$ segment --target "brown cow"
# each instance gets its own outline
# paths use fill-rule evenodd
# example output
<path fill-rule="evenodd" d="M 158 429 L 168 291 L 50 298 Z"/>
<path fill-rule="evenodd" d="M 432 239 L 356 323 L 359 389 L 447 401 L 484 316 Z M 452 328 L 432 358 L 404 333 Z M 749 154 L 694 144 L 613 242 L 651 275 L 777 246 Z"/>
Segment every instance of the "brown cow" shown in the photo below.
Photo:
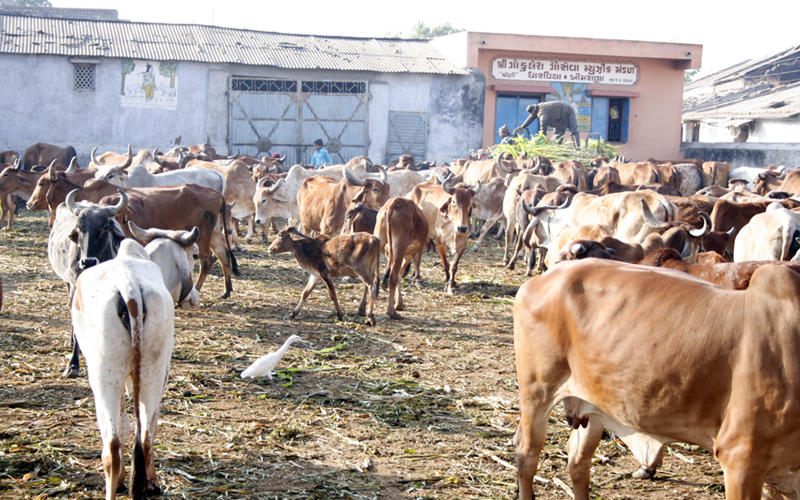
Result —
<path fill-rule="evenodd" d="M 159 172 L 151 171 L 151 173 L 157 173 L 184 168 L 191 157 L 185 154 L 182 149 L 178 150 L 178 156 L 177 158 L 158 153 L 158 148 L 155 148 L 152 153 L 152 160 L 160 167 Z"/>
<path fill-rule="evenodd" d="M 313 176 L 304 179 L 297 194 L 297 199 L 302 227 L 306 231 L 315 231 L 329 236 L 333 236 L 340 233 L 344 226 L 346 212 L 351 205 L 358 203 L 363 203 L 372 209 L 379 209 L 389 197 L 389 188 L 384 170 L 381 180 L 369 179 L 361 179 L 355 176 L 347 166 L 343 166 L 344 177 L 338 182 L 330 178 L 322 176 Z"/>
<path fill-rule="evenodd" d="M 346 212 L 344 233 L 351 233 L 364 232 L 373 233 L 375 228 L 378 210 L 370 208 L 360 202 Z"/>
<path fill-rule="evenodd" d="M 678 440 L 710 449 L 722 465 L 727 499 L 760 499 L 764 486 L 770 498 L 795 496 L 794 480 L 800 463 L 800 441 L 793 425 L 800 417 L 800 382 L 785 374 L 800 371 L 797 326 L 800 321 L 800 275 L 784 266 L 764 265 L 753 273 L 748 290 L 728 291 L 689 276 L 648 267 L 594 259 L 561 264 L 544 275 L 528 281 L 517 293 L 514 309 L 515 354 L 520 397 L 520 423 L 515 437 L 520 500 L 533 499 L 533 479 L 545 440 L 548 416 L 553 407 L 563 401 L 568 421 L 578 431 L 570 438 L 568 462 L 576 499 L 588 500 L 590 460 L 606 426 L 626 442 L 642 464 L 657 459 L 665 444 Z"/>
<path fill-rule="evenodd" d="M 199 249 L 200 271 L 194 287 L 199 291 L 203 284 L 216 256 L 222 268 L 225 285 L 225 292 L 217 298 L 223 299 L 228 297 L 233 288 L 231 275 L 239 276 L 238 264 L 231 250 L 226 220 L 228 211 L 224 198 L 215 190 L 192 184 L 176 186 L 130 188 L 126 190 L 129 200 L 126 212 L 120 215 L 120 219 L 130 220 L 142 228 L 158 228 L 172 230 L 189 230 L 196 225 L 200 229 L 200 234 L 197 243 Z M 118 187 L 96 178 L 86 184 L 79 194 L 98 196 L 110 188 L 118 189 Z M 105 195 L 99 200 L 101 204 L 116 204 L 119 194 Z M 134 237 L 127 232 L 127 224 L 123 224 L 123 229 L 128 237 Z"/>
<path fill-rule="evenodd" d="M 793 170 L 788 172 L 784 172 L 780 175 L 774 171 L 767 171 L 759 173 L 753 183 L 754 187 L 754 192 L 760 195 L 764 196 L 773 191 L 783 191 L 789 193 L 793 196 L 800 196 L 800 170 Z"/>
<path fill-rule="evenodd" d="M 78 156 L 75 150 L 72 146 L 61 147 L 56 145 L 41 143 L 37 143 L 28 147 L 23 154 L 23 163 L 22 168 L 26 170 L 30 170 L 37 165 L 48 165 L 55 160 L 57 167 L 66 168 L 70 163 L 73 158 Z"/>
<path fill-rule="evenodd" d="M 724 187 L 728 185 L 728 179 L 731 168 L 727 162 L 707 161 L 702 164 L 702 172 L 703 186 L 708 186 L 715 185 Z"/>
<path fill-rule="evenodd" d="M 564 184 L 570 184 L 576 186 L 580 192 L 585 192 L 588 188 L 587 175 L 581 163 L 573 160 L 557 162 L 553 167 L 552 175 L 558 179 Z"/>
<path fill-rule="evenodd" d="M 621 184 L 626 185 L 645 185 L 654 184 L 659 182 L 659 173 L 655 164 L 650 162 L 634 162 L 624 163 L 616 161 L 612 161 L 610 165 L 616 168 L 619 172 Z"/>
<path fill-rule="evenodd" d="M 436 185 L 424 183 L 416 186 L 410 194 L 410 198 L 421 210 L 428 224 L 428 239 L 436 242 L 442 263 L 442 267 L 445 274 L 445 292 L 452 295 L 456 287 L 455 276 L 460 259 L 466 247 L 474 195 L 482 188 L 469 186 L 455 187 L 462 179 L 460 175 L 449 179 L 441 185 Z M 454 256 L 453 263 L 448 263 L 448 253 Z"/>
<path fill-rule="evenodd" d="M 421 256 L 428 240 L 428 224 L 422 212 L 413 201 L 403 198 L 396 197 L 390 199 L 377 214 L 375 225 L 374 235 L 379 238 L 387 256 L 387 269 L 389 297 L 388 296 L 387 315 L 393 319 L 401 319 L 396 311 L 404 310 L 400 280 L 400 273 L 414 258 L 416 274 L 419 278 Z"/>
<path fill-rule="evenodd" d="M 269 253 L 273 255 L 290 251 L 301 267 L 309 273 L 309 279 L 298 303 L 289 316 L 295 318 L 303 304 L 318 282 L 323 281 L 335 306 L 337 317 L 343 320 L 344 313 L 339 304 L 332 279 L 341 276 L 358 276 L 364 284 L 365 288 L 358 311 L 358 315 L 367 316 L 366 324 L 374 326 L 374 305 L 378 295 L 379 279 L 380 249 L 381 243 L 378 238 L 366 233 L 359 233 L 336 236 L 330 238 L 323 234 L 312 238 L 291 227 L 281 229 L 276 239 L 269 248 Z"/>
<path fill-rule="evenodd" d="M 15 196 L 25 200 L 29 199 L 36 185 L 36 181 L 43 173 L 39 171 L 22 170 L 20 158 L 14 166 L 7 166 L 0 171 L 0 205 L 2 205 L 2 213 L 0 213 L 0 226 L 2 226 L 4 220 L 8 217 L 8 223 L 5 229 L 12 229 L 16 207 Z M 55 160 L 52 161 L 50 168 L 54 168 Z"/>
<path fill-rule="evenodd" d="M 14 165 L 20 157 L 19 153 L 12 150 L 0 152 L 0 167 L 10 165 Z"/>
<path fill-rule="evenodd" d="M 56 169 L 54 165 L 50 166 L 47 171 L 39 176 L 34 189 L 26 205 L 29 210 L 47 210 L 50 212 L 49 219 L 49 223 L 51 227 L 55 216 L 55 211 L 58 204 L 64 201 L 69 191 L 73 189 L 80 189 L 86 181 L 94 178 L 94 171 L 87 169 L 83 169 L 79 170 L 72 167 L 77 163 L 71 163 L 70 168 L 65 171 L 60 171 Z M 62 188 L 63 192 L 51 192 L 50 188 L 54 183 L 59 184 Z M 58 183 L 60 178 L 62 182 Z"/>
<path fill-rule="evenodd" d="M 727 239 L 727 243 L 725 248 L 721 249 L 715 246 L 706 246 L 706 250 L 713 250 L 723 255 L 727 252 L 733 256 L 733 251 L 735 236 L 742 227 L 749 222 L 754 215 L 764 212 L 769 204 L 775 202 L 772 200 L 756 201 L 747 203 L 737 203 L 723 199 L 719 199 L 716 203 L 710 215 L 712 223 L 712 231 L 717 233 L 727 232 L 733 228 L 733 233 Z M 786 208 L 792 209 L 800 206 L 800 202 L 791 199 L 783 200 L 778 202 Z"/>

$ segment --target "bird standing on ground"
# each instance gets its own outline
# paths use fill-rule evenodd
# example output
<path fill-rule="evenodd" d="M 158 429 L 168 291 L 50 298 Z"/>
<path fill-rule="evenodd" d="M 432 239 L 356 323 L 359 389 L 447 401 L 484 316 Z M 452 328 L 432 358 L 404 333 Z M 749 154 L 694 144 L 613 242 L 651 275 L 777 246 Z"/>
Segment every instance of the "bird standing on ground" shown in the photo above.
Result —
<path fill-rule="evenodd" d="M 272 381 L 272 372 L 293 342 L 303 340 L 298 335 L 291 335 L 278 350 L 263 356 L 257 360 L 241 373 L 241 378 L 255 378 L 267 375 Z"/>

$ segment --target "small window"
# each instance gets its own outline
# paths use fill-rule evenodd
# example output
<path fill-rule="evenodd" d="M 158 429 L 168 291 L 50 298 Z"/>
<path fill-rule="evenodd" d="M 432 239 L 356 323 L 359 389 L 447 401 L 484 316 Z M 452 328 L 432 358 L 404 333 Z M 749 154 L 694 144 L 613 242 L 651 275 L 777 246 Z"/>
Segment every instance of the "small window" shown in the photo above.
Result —
<path fill-rule="evenodd" d="M 74 91 L 95 91 L 95 64 L 87 63 L 73 63 L 74 75 Z"/>

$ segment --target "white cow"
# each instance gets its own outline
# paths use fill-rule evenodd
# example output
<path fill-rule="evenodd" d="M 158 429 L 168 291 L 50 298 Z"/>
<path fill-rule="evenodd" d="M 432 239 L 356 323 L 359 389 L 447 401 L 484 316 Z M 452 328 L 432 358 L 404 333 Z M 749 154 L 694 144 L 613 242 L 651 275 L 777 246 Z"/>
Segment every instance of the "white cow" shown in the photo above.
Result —
<path fill-rule="evenodd" d="M 735 239 L 733 257 L 734 262 L 758 260 L 788 260 L 792 258 L 791 248 L 795 240 L 795 233 L 800 230 L 800 214 L 787 209 L 778 203 L 771 203 L 763 213 L 757 214 L 740 230 Z"/>
<path fill-rule="evenodd" d="M 192 274 L 194 265 L 194 261 L 198 259 L 199 250 L 196 242 L 199 236 L 199 228 L 193 227 L 191 231 L 166 230 L 154 228 L 143 229 L 128 220 L 128 227 L 133 237 L 141 243 L 146 244 L 145 249 L 151 261 L 157 264 L 161 270 L 164 282 L 176 305 L 185 308 L 197 305 L 199 301 L 199 293 L 195 288 Z"/>
<path fill-rule="evenodd" d="M 103 445 L 102 462 L 105 475 L 106 500 L 114 500 L 117 488 L 123 480 L 123 446 L 127 436 L 127 417 L 123 403 L 126 383 L 129 379 L 135 415 L 135 438 L 132 472 L 132 498 L 144 498 L 145 494 L 159 492 L 153 455 L 153 439 L 156 431 L 157 415 L 166 384 L 174 341 L 174 311 L 173 300 L 163 281 L 161 270 L 149 258 L 143 247 L 132 239 L 126 239 L 121 243 L 117 257 L 86 270 L 79 276 L 71 309 L 73 328 L 86 361 L 89 382 L 94 396 L 98 424 Z"/>
<path fill-rule="evenodd" d="M 144 163 L 130 167 L 127 171 L 121 166 L 100 166 L 95 174 L 95 178 L 104 180 L 110 183 L 126 188 L 139 187 L 175 186 L 185 184 L 194 184 L 213 189 L 223 194 L 225 188 L 225 180 L 222 173 L 209 169 L 197 167 L 189 167 L 182 169 L 155 174 L 150 173 Z"/>

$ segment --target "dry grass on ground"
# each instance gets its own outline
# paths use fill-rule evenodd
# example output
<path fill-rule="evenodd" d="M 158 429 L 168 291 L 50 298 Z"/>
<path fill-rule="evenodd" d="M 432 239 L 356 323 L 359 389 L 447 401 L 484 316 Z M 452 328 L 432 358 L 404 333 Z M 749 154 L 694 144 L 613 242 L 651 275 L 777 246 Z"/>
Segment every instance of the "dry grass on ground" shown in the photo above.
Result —
<path fill-rule="evenodd" d="M 176 312 L 176 343 L 156 441 L 157 469 L 167 498 L 511 498 L 515 491 L 512 438 L 517 418 L 511 311 L 515 291 L 524 281 L 521 271 L 507 272 L 498 263 L 503 249 L 492 239 L 486 249 L 466 253 L 458 275 L 460 286 L 455 297 L 444 296 L 441 270 L 430 253 L 423 260 L 424 289 L 405 284 L 407 309 L 399 322 L 385 318 L 385 292 L 381 292 L 377 328 L 363 327 L 355 313 L 360 286 L 342 284 L 338 288 L 347 316 L 341 323 L 331 317 L 332 305 L 323 290 L 315 291 L 299 320 L 284 319 L 295 303 L 306 279 L 290 256 L 269 257 L 263 244 L 250 244 L 238 257 L 242 274 L 229 301 L 212 300 L 224 290 L 217 268 L 201 292 L 203 303 L 198 309 Z M 68 352 L 69 315 L 64 284 L 55 277 L 46 260 L 47 225 L 44 216 L 23 212 L 14 231 L 0 233 L 0 272 L 6 294 L 0 320 L 0 498 L 102 498 L 103 481 L 93 399 L 84 375 L 71 381 L 60 377 Z M 656 481 L 637 481 L 629 476 L 638 466 L 620 444 L 606 438 L 598 449 L 592 474 L 593 492 L 599 498 L 723 498 L 721 470 L 706 451 L 682 445 L 672 445 Z M 567 498 L 564 488 L 569 482 L 564 449 L 569 430 L 559 409 L 551 418 L 547 445 L 537 474 L 549 481 L 536 487 L 540 498 Z M 279 366 L 278 389 L 265 380 L 246 383 L 238 374 L 257 357 L 276 348 L 293 332 L 311 343 L 292 348 Z M 130 440 L 125 453 L 129 464 Z"/>

